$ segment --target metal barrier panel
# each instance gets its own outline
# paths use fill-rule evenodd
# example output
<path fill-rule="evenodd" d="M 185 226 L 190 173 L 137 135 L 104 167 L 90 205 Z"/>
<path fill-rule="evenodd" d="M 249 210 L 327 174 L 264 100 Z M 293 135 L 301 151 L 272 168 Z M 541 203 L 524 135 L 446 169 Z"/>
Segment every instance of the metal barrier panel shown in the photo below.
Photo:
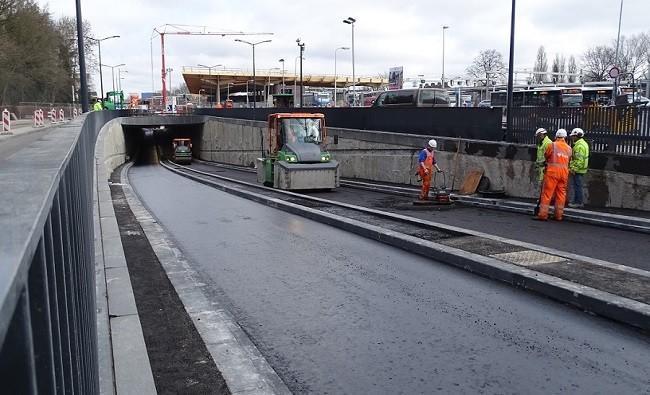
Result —
<path fill-rule="evenodd" d="M 551 138 L 557 128 L 564 128 L 569 132 L 574 128 L 579 127 L 584 130 L 593 152 L 605 152 L 623 155 L 646 155 L 650 153 L 650 107 L 623 106 L 613 107 L 576 107 L 540 108 L 536 107 L 512 109 L 513 113 L 513 126 L 506 134 L 506 140 L 510 142 L 529 144 L 536 144 L 534 133 L 537 128 L 543 127 L 549 130 Z"/>
<path fill-rule="evenodd" d="M 266 121 L 269 114 L 280 112 L 316 112 L 326 114 L 326 125 L 339 128 L 405 133 L 494 141 L 502 141 L 504 137 L 501 126 L 502 120 L 502 110 L 497 108 L 382 108 L 375 107 L 361 108 L 306 108 L 263 108 L 199 109 L 195 110 L 195 114 L 229 118 Z"/>
<path fill-rule="evenodd" d="M 93 166 L 94 147 L 99 130 L 108 120 L 127 114 L 119 111 L 89 113 L 82 124 L 68 124 L 44 135 L 42 139 L 21 150 L 9 161 L 5 161 L 0 176 L 0 184 L 4 186 L 0 192 L 0 227 L 8 236 L 0 237 L 0 378 L 3 385 L 3 393 L 19 394 L 54 393 L 93 394 L 99 391 L 95 310 L 94 236 L 92 204 Z"/>

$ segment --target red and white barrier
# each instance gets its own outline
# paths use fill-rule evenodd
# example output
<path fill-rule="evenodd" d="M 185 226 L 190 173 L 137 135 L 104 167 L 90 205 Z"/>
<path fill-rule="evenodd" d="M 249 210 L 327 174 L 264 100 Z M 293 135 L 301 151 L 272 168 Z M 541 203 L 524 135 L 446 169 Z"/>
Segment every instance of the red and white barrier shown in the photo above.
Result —
<path fill-rule="evenodd" d="M 2 134 L 11 134 L 11 118 L 10 113 L 6 108 L 2 113 Z"/>
<path fill-rule="evenodd" d="M 44 114 L 42 110 L 40 109 L 39 109 L 34 112 L 34 126 L 37 127 L 43 127 L 44 125 Z"/>
<path fill-rule="evenodd" d="M 52 108 L 49 112 L 48 115 L 48 117 L 50 121 L 50 123 L 55 124 L 57 123 L 56 110 Z"/>
<path fill-rule="evenodd" d="M 73 119 L 77 117 L 78 115 L 78 113 L 77 108 L 73 108 Z"/>
<path fill-rule="evenodd" d="M 64 111 L 65 110 L 61 109 L 59 111 L 59 122 L 64 122 L 65 120 L 65 116 Z"/>

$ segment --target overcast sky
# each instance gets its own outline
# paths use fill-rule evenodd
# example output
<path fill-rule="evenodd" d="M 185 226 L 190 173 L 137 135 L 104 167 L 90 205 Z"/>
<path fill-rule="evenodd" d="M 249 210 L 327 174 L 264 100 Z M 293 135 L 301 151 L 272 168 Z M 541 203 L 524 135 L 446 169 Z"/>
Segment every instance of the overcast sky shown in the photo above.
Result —
<path fill-rule="evenodd" d="M 85 20 L 89 21 L 96 37 L 120 34 L 121 38 L 103 42 L 102 57 L 105 64 L 127 63 L 128 74 L 123 82 L 124 91 L 131 92 L 151 91 L 152 87 L 150 45 L 153 28 L 166 24 L 176 24 L 208 26 L 208 31 L 272 32 L 274 36 L 242 37 L 249 40 L 271 38 L 273 42 L 257 46 L 256 55 L 257 68 L 264 69 L 281 66 L 277 59 L 286 58 L 286 73 L 293 73 L 298 50 L 295 41 L 299 36 L 306 44 L 304 73 L 334 74 L 334 49 L 341 46 L 350 46 L 351 28 L 341 21 L 349 16 L 356 18 L 355 33 L 356 75 L 362 76 L 388 72 L 388 67 L 403 66 L 406 78 L 424 74 L 428 78 L 440 78 L 442 63 L 442 25 L 448 25 L 445 42 L 445 73 L 448 78 L 465 75 L 465 68 L 482 49 L 494 48 L 502 53 L 507 64 L 511 0 L 406 1 L 396 0 L 261 1 L 253 0 L 226 1 L 170 0 L 82 0 L 82 12 Z M 590 46 L 607 43 L 616 38 L 620 2 L 616 0 L 519 0 L 516 15 L 515 69 L 532 68 L 538 46 L 545 45 L 549 58 L 549 67 L 554 53 L 579 56 Z M 251 51 L 249 46 L 234 42 L 234 37 L 167 36 L 166 41 L 167 66 L 173 68 L 172 82 L 175 87 L 181 81 L 182 66 L 225 64 L 229 68 L 251 69 Z M 649 30 L 650 0 L 625 0 L 623 12 L 621 35 L 629 35 Z M 74 0 L 37 0 L 55 16 L 75 15 Z M 155 36 L 153 43 L 155 89 L 160 89 L 160 38 Z M 338 74 L 352 74 L 350 51 L 338 51 Z M 105 87 L 110 85 L 110 68 L 104 72 Z"/>

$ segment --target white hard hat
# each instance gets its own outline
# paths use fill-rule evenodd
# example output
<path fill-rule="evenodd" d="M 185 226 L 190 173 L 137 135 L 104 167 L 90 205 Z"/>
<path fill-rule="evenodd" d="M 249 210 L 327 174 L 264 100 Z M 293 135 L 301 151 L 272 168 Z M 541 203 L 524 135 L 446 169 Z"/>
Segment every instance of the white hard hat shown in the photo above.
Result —
<path fill-rule="evenodd" d="M 555 135 L 556 138 L 566 138 L 567 136 L 567 131 L 565 129 L 561 128 L 562 129 L 558 129 Z"/>
<path fill-rule="evenodd" d="M 437 148 L 437 141 L 434 139 L 432 139 L 428 141 L 428 146 L 432 148 Z"/>
<path fill-rule="evenodd" d="M 570 136 L 577 136 L 581 137 L 584 136 L 584 131 L 580 128 L 575 128 L 571 131 Z"/>
<path fill-rule="evenodd" d="M 535 133 L 535 135 L 544 134 L 548 133 L 546 132 L 548 131 L 544 128 L 538 128 Z"/>

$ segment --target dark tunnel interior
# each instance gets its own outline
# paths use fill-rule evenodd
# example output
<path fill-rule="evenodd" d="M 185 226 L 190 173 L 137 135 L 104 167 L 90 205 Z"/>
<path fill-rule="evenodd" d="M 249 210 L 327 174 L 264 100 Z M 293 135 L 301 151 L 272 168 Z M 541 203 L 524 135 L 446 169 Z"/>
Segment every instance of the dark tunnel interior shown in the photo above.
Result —
<path fill-rule="evenodd" d="M 203 126 L 202 124 L 184 124 L 182 125 L 167 125 L 137 126 L 123 125 L 123 129 L 125 140 L 127 160 L 133 160 L 135 165 L 156 164 L 162 160 L 171 159 L 173 152 L 173 140 L 176 138 L 187 138 L 191 139 L 193 157 L 197 158 L 201 149 L 201 145 Z"/>

